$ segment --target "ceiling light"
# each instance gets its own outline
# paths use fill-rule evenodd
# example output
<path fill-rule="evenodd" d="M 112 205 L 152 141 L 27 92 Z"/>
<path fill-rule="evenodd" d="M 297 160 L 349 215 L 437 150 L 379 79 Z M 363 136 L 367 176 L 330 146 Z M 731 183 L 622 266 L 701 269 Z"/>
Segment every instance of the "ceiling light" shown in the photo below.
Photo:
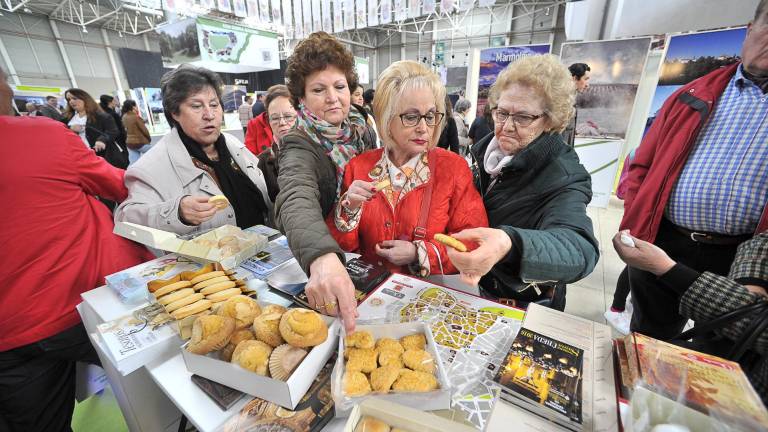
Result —
<path fill-rule="evenodd" d="M 82 28 L 82 32 L 84 33 L 88 33 L 88 31 L 85 25 L 83 25 Z"/>
<path fill-rule="evenodd" d="M 123 35 L 122 31 L 118 31 L 118 34 L 120 38 L 123 38 Z"/>
<path fill-rule="evenodd" d="M 28 7 L 25 6 L 23 9 L 24 14 L 25 13 L 29 13 L 28 14 L 32 13 L 32 10 Z"/>

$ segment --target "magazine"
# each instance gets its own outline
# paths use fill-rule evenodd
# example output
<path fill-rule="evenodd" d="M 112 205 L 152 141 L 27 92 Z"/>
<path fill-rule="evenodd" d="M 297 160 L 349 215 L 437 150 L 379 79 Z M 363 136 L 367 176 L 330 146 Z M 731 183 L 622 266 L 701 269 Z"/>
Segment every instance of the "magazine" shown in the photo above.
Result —
<path fill-rule="evenodd" d="M 140 303 L 148 300 L 147 283 L 152 280 L 159 279 L 169 279 L 182 272 L 187 271 L 194 271 L 200 269 L 202 265 L 184 257 L 174 254 L 169 254 L 141 264 L 108 276 L 105 279 L 107 284 L 112 290 L 116 292 L 121 301 L 128 303 Z"/>
<path fill-rule="evenodd" d="M 243 269 L 251 273 L 255 278 L 264 280 L 284 264 L 293 259 L 294 257 L 289 247 L 285 236 L 281 236 L 269 242 L 265 248 L 252 257 L 244 261 L 237 269 Z"/>

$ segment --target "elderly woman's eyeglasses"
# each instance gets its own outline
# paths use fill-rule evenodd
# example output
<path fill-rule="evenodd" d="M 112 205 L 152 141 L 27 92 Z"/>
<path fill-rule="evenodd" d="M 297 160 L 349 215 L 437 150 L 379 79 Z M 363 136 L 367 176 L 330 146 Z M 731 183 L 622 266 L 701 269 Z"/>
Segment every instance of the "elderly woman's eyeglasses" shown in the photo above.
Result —
<path fill-rule="evenodd" d="M 286 114 L 288 113 L 281 115 L 274 114 L 276 115 L 271 115 L 269 118 L 269 122 L 273 124 L 278 124 L 282 121 L 283 121 L 288 124 L 290 124 L 295 120 L 297 116 L 294 114 Z"/>
<path fill-rule="evenodd" d="M 495 122 L 501 125 L 505 123 L 509 119 L 511 119 L 514 125 L 518 127 L 527 127 L 537 120 L 545 115 L 545 112 L 538 115 L 524 114 L 512 114 L 508 112 L 495 108 L 491 110 Z"/>
<path fill-rule="evenodd" d="M 422 115 L 415 113 L 410 113 L 400 114 L 399 116 L 404 127 L 414 127 L 420 122 L 423 117 L 427 126 L 432 127 L 441 121 L 445 113 L 435 112 L 429 112 L 426 114 Z"/>

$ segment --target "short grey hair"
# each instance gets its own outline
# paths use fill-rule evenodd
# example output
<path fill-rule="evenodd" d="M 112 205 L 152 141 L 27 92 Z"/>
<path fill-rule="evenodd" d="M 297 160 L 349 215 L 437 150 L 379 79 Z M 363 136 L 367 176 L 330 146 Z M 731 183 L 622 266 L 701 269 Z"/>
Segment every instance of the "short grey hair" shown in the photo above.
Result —
<path fill-rule="evenodd" d="M 213 88 L 217 95 L 217 97 L 221 102 L 223 82 L 218 74 L 208 69 L 185 64 L 163 75 L 161 79 L 161 91 L 164 114 L 168 122 L 172 126 L 177 126 L 177 122 L 173 118 L 173 114 L 178 114 L 182 103 L 189 97 L 199 92 L 207 87 Z"/>
<path fill-rule="evenodd" d="M 456 103 L 454 107 L 454 110 L 459 113 L 463 114 L 468 111 L 471 107 L 471 103 L 468 99 L 460 98 Z"/>

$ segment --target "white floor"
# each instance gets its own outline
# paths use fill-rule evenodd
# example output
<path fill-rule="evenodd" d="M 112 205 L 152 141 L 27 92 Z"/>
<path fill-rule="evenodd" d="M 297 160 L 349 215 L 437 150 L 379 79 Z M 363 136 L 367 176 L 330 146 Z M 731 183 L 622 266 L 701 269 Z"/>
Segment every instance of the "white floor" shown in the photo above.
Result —
<path fill-rule="evenodd" d="M 600 244 L 600 258 L 593 272 L 584 279 L 574 284 L 568 284 L 566 306 L 566 312 L 605 324 L 603 314 L 611 304 L 618 277 L 625 266 L 616 253 L 612 246 L 611 240 L 617 231 L 623 214 L 623 201 L 613 197 L 606 209 L 588 207 L 588 214 L 593 222 L 594 232 Z"/>

